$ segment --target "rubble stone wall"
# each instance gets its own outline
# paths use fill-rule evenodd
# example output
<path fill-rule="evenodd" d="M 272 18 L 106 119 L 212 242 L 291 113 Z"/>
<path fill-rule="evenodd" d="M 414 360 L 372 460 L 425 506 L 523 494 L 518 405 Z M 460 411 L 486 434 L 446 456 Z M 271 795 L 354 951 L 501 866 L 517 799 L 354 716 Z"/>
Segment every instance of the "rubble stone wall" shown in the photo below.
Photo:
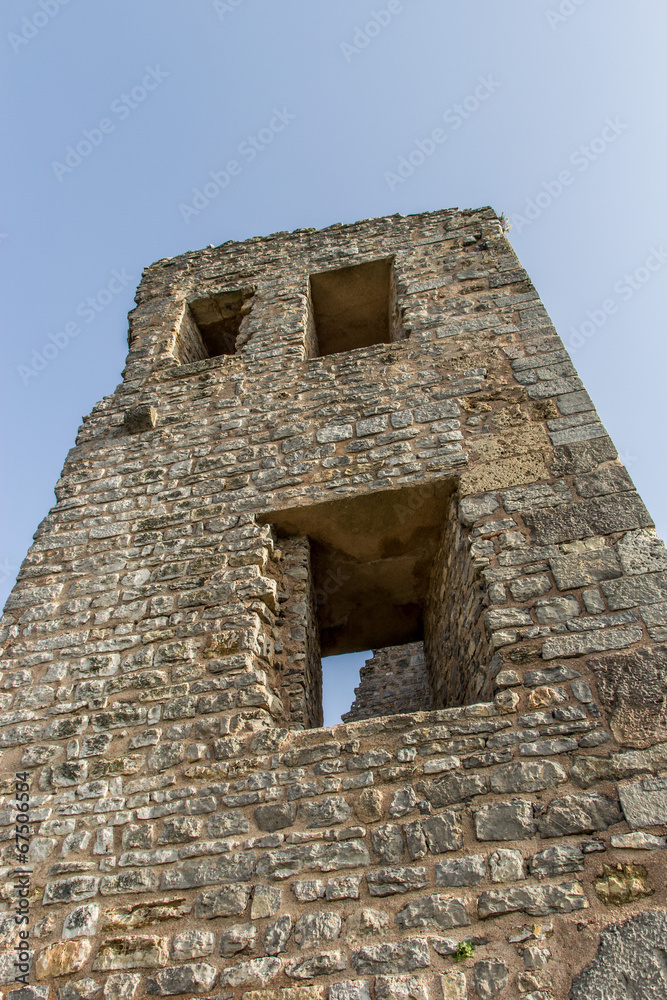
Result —
<path fill-rule="evenodd" d="M 630 998 L 662 975 L 656 955 L 623 972 L 614 955 L 637 955 L 642 933 L 658 939 L 665 915 L 665 827 L 667 816 L 667 553 L 494 211 L 485 209 L 389 218 L 250 240 L 157 262 L 145 271 L 130 322 L 130 350 L 122 384 L 85 418 L 56 488 L 57 502 L 39 527 L 0 623 L 3 656 L 0 683 L 2 776 L 0 975 L 4 1000 L 130 1000 L 157 995 L 242 1000 L 440 1000 L 585 997 L 588 987 Z M 309 575 L 310 541 L 300 533 L 284 539 L 273 527 L 283 509 L 395 491 L 443 485 L 450 491 L 425 605 L 425 651 L 434 709 L 319 728 L 317 587 Z M 392 257 L 397 340 L 318 359 L 308 282 L 309 273 Z M 197 360 L 188 300 L 241 289 L 253 290 L 233 354 Z M 17 895 L 16 773 L 30 786 L 32 830 L 28 896 Z M 27 992 L 14 979 L 19 899 L 30 901 L 32 965 Z M 401 553 L 390 531 L 385 550 Z"/>
<path fill-rule="evenodd" d="M 350 722 L 368 718 L 427 710 L 432 707 L 432 697 L 422 642 L 372 651 L 373 655 L 360 670 L 360 685 L 355 690 L 355 700 L 349 712 L 345 713 L 343 721 Z"/>

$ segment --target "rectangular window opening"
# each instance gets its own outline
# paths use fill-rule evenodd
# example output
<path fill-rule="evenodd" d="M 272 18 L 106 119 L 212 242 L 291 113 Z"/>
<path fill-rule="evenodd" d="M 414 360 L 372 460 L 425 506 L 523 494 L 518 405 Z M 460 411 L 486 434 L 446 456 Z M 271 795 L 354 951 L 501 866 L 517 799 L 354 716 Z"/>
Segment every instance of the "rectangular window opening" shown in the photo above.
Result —
<path fill-rule="evenodd" d="M 185 364 L 225 355 L 233 355 L 237 349 L 237 340 L 243 320 L 251 310 L 252 289 L 239 289 L 193 299 L 187 304 L 177 339 L 175 354 L 180 363 Z"/>
<path fill-rule="evenodd" d="M 261 520 L 273 524 L 280 553 L 283 597 L 282 627 L 286 702 L 292 723 L 309 728 L 322 725 L 322 705 L 326 724 L 395 714 L 430 710 L 434 706 L 432 676 L 434 668 L 424 651 L 425 624 L 428 614 L 429 588 L 452 495 L 453 483 L 442 481 L 427 487 L 384 491 L 359 498 L 343 499 L 262 515 Z"/>
<path fill-rule="evenodd" d="M 320 357 L 395 341 L 398 337 L 392 259 L 386 259 L 310 274 L 310 290 L 314 330 L 317 346 L 314 353 Z"/>

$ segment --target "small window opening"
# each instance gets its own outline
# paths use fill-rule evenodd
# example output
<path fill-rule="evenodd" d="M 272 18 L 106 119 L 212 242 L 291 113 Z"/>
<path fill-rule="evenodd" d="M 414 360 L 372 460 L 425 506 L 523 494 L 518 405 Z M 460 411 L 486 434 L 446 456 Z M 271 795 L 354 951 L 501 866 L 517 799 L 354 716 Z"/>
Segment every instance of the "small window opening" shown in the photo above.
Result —
<path fill-rule="evenodd" d="M 391 260 L 381 260 L 310 275 L 310 286 L 315 333 L 317 341 L 317 355 L 324 356 L 397 340 L 394 303 L 393 269 Z"/>
<path fill-rule="evenodd" d="M 240 289 L 200 298 L 194 299 L 188 303 L 179 332 L 175 353 L 179 361 L 184 364 L 224 355 L 232 355 L 236 352 L 237 340 L 244 317 L 249 313 L 251 308 L 252 290 Z"/>

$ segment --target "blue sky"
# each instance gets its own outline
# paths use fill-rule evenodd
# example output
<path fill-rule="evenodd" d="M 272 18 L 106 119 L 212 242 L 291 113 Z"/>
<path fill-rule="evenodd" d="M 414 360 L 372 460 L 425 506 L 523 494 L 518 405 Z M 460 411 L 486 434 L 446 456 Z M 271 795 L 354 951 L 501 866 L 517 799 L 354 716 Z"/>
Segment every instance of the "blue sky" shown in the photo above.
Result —
<path fill-rule="evenodd" d="M 663 437 L 666 420 L 664 311 L 667 269 L 667 204 L 664 194 L 667 7 L 656 0 L 384 0 L 113 0 L 7 0 L 0 15 L 4 128 L 0 246 L 3 279 L 2 390 L 3 474 L 0 591 L 4 600 L 36 527 L 53 502 L 53 487 L 83 414 L 117 385 L 126 354 L 126 318 L 144 265 L 210 243 L 388 214 L 490 204 L 515 222 L 509 238 L 528 269 L 663 536 L 667 528 Z"/>

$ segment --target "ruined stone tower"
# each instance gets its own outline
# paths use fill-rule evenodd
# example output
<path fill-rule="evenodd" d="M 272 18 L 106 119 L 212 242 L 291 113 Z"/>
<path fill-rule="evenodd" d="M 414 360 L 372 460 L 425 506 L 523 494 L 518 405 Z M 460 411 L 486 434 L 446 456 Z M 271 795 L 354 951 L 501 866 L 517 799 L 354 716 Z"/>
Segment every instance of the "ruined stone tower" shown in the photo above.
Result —
<path fill-rule="evenodd" d="M 2 619 L 3 902 L 1 975 L 4 1000 L 138 1000 L 151 995 L 242 1000 L 437 1000 L 655 998 L 667 996 L 665 845 L 667 814 L 667 554 L 525 271 L 521 268 L 492 209 L 386 218 L 233 243 L 155 263 L 144 274 L 132 315 L 124 382 L 85 419 L 56 489 L 57 502 L 38 530 Z M 347 723 L 322 729 L 321 655 L 373 648 Z M 30 786 L 30 854 L 15 835 L 15 793 Z M 33 952 L 31 971 L 17 982 L 28 946 Z M 30 910 L 29 939 L 17 917 Z"/>

